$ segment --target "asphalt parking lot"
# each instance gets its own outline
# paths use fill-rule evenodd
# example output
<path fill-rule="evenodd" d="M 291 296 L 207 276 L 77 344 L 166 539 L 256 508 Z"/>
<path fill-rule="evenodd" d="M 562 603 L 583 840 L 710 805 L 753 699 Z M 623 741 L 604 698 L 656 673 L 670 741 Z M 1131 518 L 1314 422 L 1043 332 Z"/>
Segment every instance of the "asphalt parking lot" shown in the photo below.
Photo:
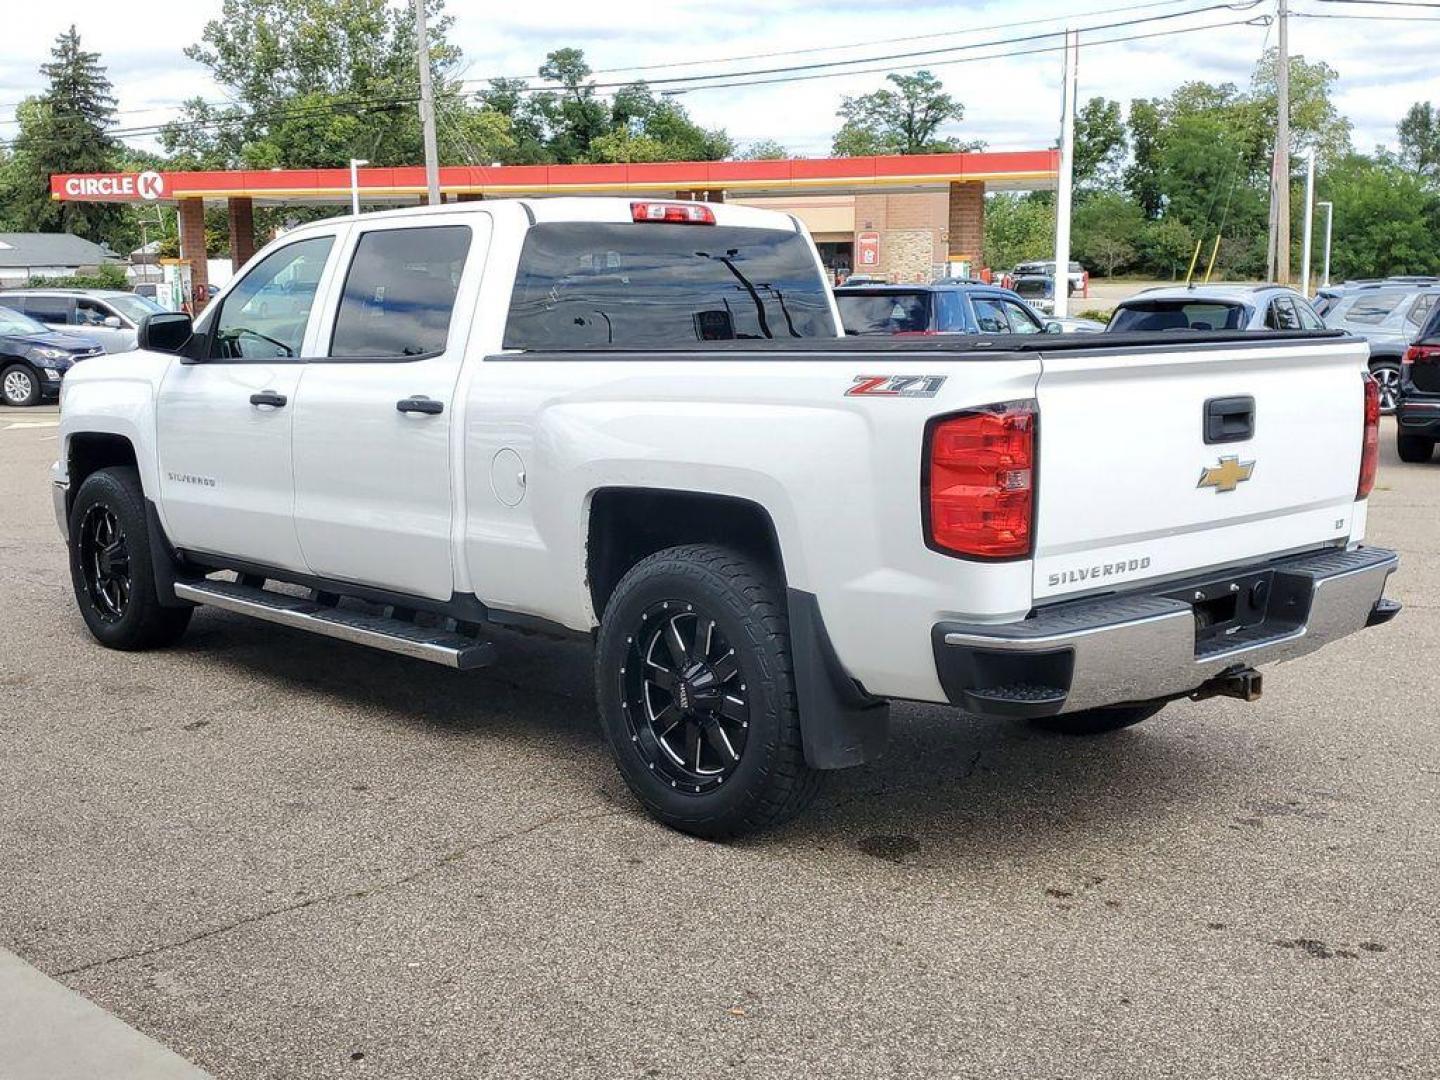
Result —
<path fill-rule="evenodd" d="M 94 645 L 74 612 L 45 477 L 57 443 L 50 409 L 0 413 L 0 944 L 218 1077 L 660 1077 L 1436 1077 L 1440 1050 L 1440 682 L 1440 467 L 1399 464 L 1387 420 L 1381 477 L 1370 507 L 1370 539 L 1403 552 L 1390 592 L 1407 606 L 1397 621 L 1268 672 L 1262 702 L 1181 703 L 1136 729 L 1081 743 L 923 706 L 898 706 L 891 748 L 881 763 L 835 776 L 811 813 L 783 831 L 723 847 L 668 832 L 639 812 L 608 761 L 595 726 L 584 647 L 506 638 L 500 668 L 466 675 L 205 610 L 176 650 L 124 655 Z"/>

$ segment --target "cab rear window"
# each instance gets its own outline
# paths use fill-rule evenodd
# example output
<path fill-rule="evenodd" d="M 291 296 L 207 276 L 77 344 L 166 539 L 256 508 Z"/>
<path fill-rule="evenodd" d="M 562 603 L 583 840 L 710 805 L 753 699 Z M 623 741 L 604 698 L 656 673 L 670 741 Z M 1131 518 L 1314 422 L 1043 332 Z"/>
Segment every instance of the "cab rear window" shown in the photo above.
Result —
<path fill-rule="evenodd" d="M 646 348 L 719 340 L 836 337 L 828 290 L 808 244 L 799 232 L 738 227 L 640 223 L 544 223 L 529 229 L 522 249 L 503 342 L 505 348 L 539 350 L 616 346 Z"/>

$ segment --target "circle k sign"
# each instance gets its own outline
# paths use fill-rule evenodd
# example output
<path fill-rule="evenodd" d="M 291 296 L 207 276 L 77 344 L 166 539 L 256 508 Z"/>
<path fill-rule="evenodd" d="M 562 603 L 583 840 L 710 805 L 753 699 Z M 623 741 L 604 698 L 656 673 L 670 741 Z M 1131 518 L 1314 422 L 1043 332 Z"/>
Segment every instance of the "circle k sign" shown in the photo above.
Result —
<path fill-rule="evenodd" d="M 74 176 L 66 178 L 63 185 L 65 195 L 74 198 L 124 199 L 140 198 L 149 201 L 163 197 L 165 193 L 164 177 L 156 171 L 146 170 L 134 175 L 122 174 L 103 176 Z"/>

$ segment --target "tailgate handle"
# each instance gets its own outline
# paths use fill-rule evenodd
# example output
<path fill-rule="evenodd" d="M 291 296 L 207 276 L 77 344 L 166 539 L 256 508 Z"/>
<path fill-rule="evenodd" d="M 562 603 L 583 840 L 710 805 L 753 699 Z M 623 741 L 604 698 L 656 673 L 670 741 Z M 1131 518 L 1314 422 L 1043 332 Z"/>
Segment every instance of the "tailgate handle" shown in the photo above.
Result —
<path fill-rule="evenodd" d="M 1209 399 L 1205 402 L 1204 417 L 1204 440 L 1206 444 L 1214 444 L 1244 441 L 1253 437 L 1255 428 L 1255 405 L 1253 395 Z"/>

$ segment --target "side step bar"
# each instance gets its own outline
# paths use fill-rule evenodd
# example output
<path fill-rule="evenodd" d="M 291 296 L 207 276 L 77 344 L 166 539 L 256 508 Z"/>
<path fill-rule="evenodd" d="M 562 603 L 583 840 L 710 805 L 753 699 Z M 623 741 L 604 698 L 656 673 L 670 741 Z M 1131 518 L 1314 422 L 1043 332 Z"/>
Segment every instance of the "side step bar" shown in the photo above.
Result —
<path fill-rule="evenodd" d="M 488 666 L 495 661 L 494 644 L 448 630 L 422 627 L 411 622 L 323 605 L 307 598 L 274 592 L 236 582 L 205 580 L 175 582 L 175 593 L 179 598 L 199 604 L 216 607 L 274 623 L 445 665 L 462 671 Z"/>

